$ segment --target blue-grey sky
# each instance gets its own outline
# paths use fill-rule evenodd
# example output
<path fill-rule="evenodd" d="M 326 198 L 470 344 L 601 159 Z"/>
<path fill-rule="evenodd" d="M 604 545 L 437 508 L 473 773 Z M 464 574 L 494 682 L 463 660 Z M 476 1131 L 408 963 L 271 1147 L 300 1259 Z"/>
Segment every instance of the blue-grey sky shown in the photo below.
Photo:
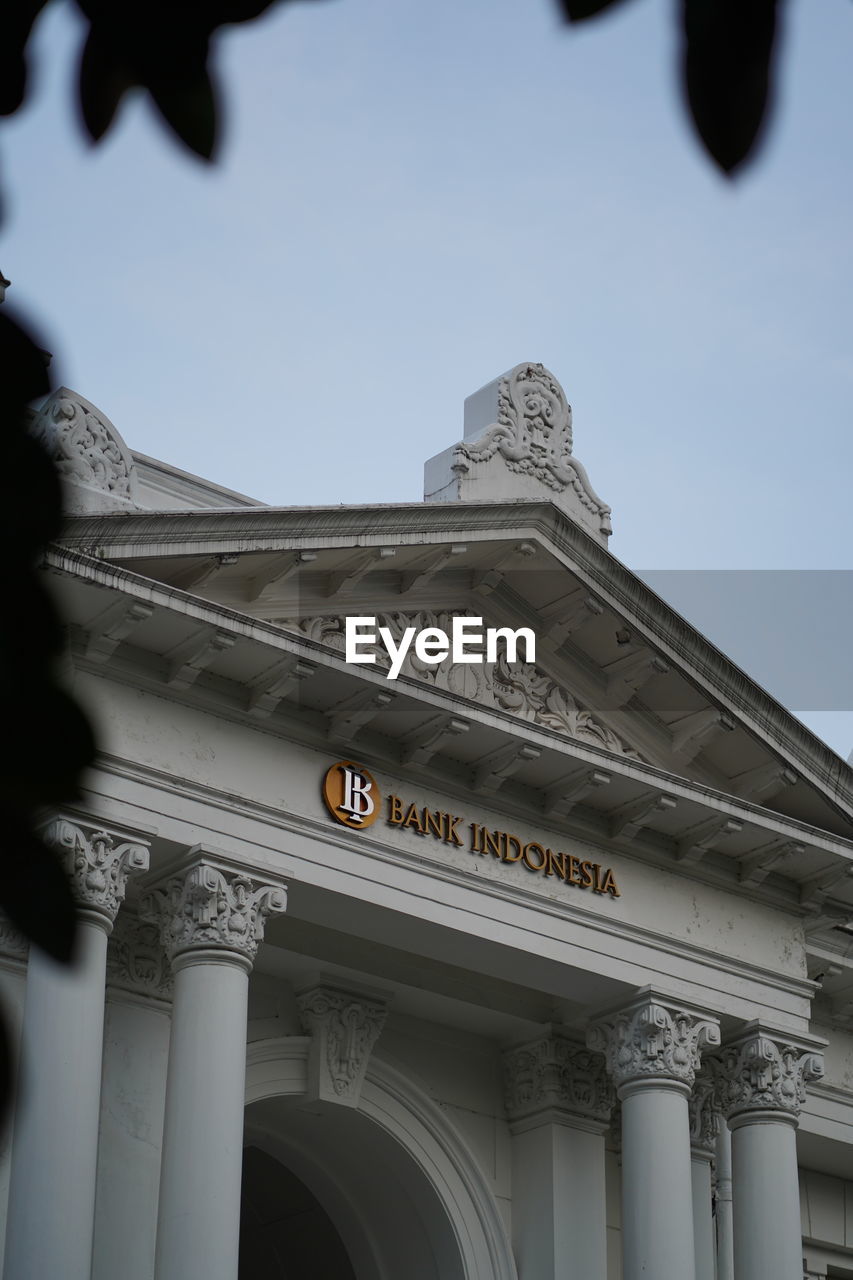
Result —
<path fill-rule="evenodd" d="M 142 100 L 129 100 L 106 142 L 93 150 L 83 139 L 71 97 L 82 30 L 71 6 L 54 3 L 38 27 L 34 93 L 27 111 L 0 125 L 0 156 L 6 203 L 0 265 L 14 283 L 8 296 L 43 324 L 60 379 L 100 406 L 133 447 L 273 503 L 378 502 L 421 498 L 422 461 L 460 438 L 464 396 L 521 360 L 541 360 L 560 378 L 574 407 L 575 451 L 614 513 L 613 552 L 635 569 L 849 569 L 851 565 L 850 443 L 853 391 L 853 123 L 849 70 L 853 47 L 853 6 L 846 0 L 788 3 L 774 119 L 760 158 L 734 183 L 721 178 L 700 150 L 679 97 L 675 3 L 632 0 L 608 18 L 569 30 L 550 0 L 320 0 L 279 6 L 263 21 L 224 33 L 217 54 L 227 92 L 228 122 L 220 163 L 208 169 L 171 143 Z M 846 756 L 853 743 L 853 717 L 795 709 Z"/>

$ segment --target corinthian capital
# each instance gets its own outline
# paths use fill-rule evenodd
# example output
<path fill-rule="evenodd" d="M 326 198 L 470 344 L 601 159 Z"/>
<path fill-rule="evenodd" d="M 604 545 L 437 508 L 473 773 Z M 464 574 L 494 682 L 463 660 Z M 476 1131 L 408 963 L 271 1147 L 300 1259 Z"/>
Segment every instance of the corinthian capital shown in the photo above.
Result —
<path fill-rule="evenodd" d="M 688 1102 L 690 1124 L 691 1150 L 713 1160 L 716 1150 L 716 1143 L 722 1120 L 722 1112 L 715 1079 L 705 1068 L 707 1064 L 703 1063 L 703 1068 L 695 1079 L 693 1090 Z"/>
<path fill-rule="evenodd" d="M 385 1002 L 361 993 L 346 990 L 325 984 L 320 984 L 302 992 L 296 997 L 303 1026 L 311 1037 L 308 1065 L 308 1095 L 313 1099 L 356 1107 L 372 1049 L 384 1025 L 387 1009 Z"/>
<path fill-rule="evenodd" d="M 634 1082 L 654 1079 L 678 1082 L 690 1089 L 699 1068 L 702 1049 L 720 1044 L 720 1034 L 717 1020 L 692 1008 L 672 1002 L 649 991 L 644 991 L 622 1009 L 597 1019 L 587 1030 L 587 1045 L 591 1049 L 604 1054 L 608 1070 L 618 1090 Z"/>
<path fill-rule="evenodd" d="M 163 948 L 171 962 L 187 952 L 214 949 L 239 956 L 251 966 L 264 935 L 264 926 L 269 915 L 285 912 L 287 898 L 285 885 L 263 883 L 225 864 L 220 860 L 202 853 L 187 869 L 149 890 L 140 901 L 140 918 L 159 922 Z"/>
<path fill-rule="evenodd" d="M 606 1073 L 604 1058 L 557 1030 L 552 1030 L 551 1034 L 506 1051 L 503 1058 L 506 1112 L 511 1122 L 522 1122 L 541 1117 L 563 1115 L 586 1120 L 602 1126 L 608 1123 L 616 1096 Z"/>
<path fill-rule="evenodd" d="M 71 877 L 74 893 L 80 908 L 112 924 L 124 899 L 129 875 L 146 871 L 149 864 L 148 842 L 77 820 L 60 817 L 51 822 L 45 830 L 45 840 L 59 852 Z"/>
<path fill-rule="evenodd" d="M 821 1079 L 824 1074 L 823 1041 L 805 1039 L 767 1031 L 754 1022 L 735 1040 L 721 1049 L 715 1056 L 715 1072 L 717 1087 L 725 1113 L 730 1119 L 756 1112 L 775 1111 L 796 1120 L 805 1101 L 807 1085 Z"/>

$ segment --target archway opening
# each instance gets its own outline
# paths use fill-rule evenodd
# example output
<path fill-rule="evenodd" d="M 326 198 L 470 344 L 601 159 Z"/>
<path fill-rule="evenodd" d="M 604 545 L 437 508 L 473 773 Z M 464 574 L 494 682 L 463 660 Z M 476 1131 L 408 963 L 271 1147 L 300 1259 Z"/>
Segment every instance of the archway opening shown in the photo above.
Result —
<path fill-rule="evenodd" d="M 279 1160 L 255 1145 L 244 1148 L 241 1205 L 239 1280 L 358 1280 L 344 1245 L 331 1218 L 309 1187 Z"/>

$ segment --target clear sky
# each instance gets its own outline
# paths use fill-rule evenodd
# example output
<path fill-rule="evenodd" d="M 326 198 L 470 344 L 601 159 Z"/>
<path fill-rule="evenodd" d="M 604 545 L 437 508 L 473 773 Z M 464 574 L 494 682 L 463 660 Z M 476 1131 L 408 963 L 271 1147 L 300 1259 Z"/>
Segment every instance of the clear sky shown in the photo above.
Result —
<path fill-rule="evenodd" d="M 38 27 L 35 94 L 26 112 L 0 124 L 0 157 L 6 202 L 0 265 L 14 283 L 8 297 L 43 324 L 59 378 L 105 410 L 131 446 L 274 504 L 419 500 L 423 460 L 461 438 L 463 397 L 521 360 L 541 360 L 560 378 L 574 407 L 575 452 L 614 514 L 613 552 L 634 569 L 852 569 L 850 485 L 853 411 L 853 117 L 849 70 L 853 53 L 853 6 L 846 0 L 788 3 L 771 136 L 757 161 L 733 183 L 720 177 L 699 149 L 679 97 L 674 2 L 631 0 L 610 17 L 569 30 L 549 0 L 315 0 L 278 6 L 265 20 L 223 33 L 217 52 L 230 109 L 221 161 L 208 169 L 171 143 L 141 100 L 129 100 L 107 142 L 92 150 L 82 137 L 71 98 L 82 28 L 70 5 L 53 3 Z M 792 707 L 845 756 L 853 745 L 853 714 Z M 825 621 L 800 617 L 795 660 L 806 662 Z"/>

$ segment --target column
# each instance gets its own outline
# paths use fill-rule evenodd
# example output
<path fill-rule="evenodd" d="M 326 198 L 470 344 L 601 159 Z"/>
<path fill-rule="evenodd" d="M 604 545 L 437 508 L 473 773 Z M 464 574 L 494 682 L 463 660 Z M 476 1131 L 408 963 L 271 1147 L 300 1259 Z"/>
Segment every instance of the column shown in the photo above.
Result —
<path fill-rule="evenodd" d="M 586 1035 L 589 1048 L 603 1051 L 622 1106 L 622 1224 L 623 1280 L 695 1280 L 695 1261 L 688 1101 L 703 1046 L 720 1044 L 718 1022 L 699 1011 L 675 1002 L 647 988 L 619 1010 L 594 1020 Z"/>
<path fill-rule="evenodd" d="M 78 904 L 78 938 L 74 965 L 62 966 L 34 947 L 30 949 L 22 1033 L 20 1089 L 14 1124 L 4 1271 L 4 1280 L 33 1280 L 61 1276 L 65 1280 L 90 1280 L 91 1271 L 101 1084 L 107 939 L 125 893 L 127 876 L 148 869 L 148 843 L 74 819 L 60 818 L 50 824 L 45 838 L 58 849 L 66 864 Z"/>
<path fill-rule="evenodd" d="M 505 1101 L 512 1134 L 513 1247 L 519 1274 L 525 1280 L 585 1280 L 606 1275 L 605 1158 L 605 1135 L 615 1097 L 604 1068 L 604 1059 L 554 1027 L 548 1035 L 507 1051 L 504 1056 Z"/>
<path fill-rule="evenodd" d="M 732 1135 L 732 1171 L 735 1280 L 802 1280 L 802 1248 L 796 1141 L 798 1114 L 805 1100 L 806 1085 L 823 1077 L 822 1041 L 794 1037 L 769 1031 L 755 1021 L 719 1053 L 722 1096 Z"/>
<path fill-rule="evenodd" d="M 726 1122 L 722 1121 L 719 1127 L 716 1154 L 717 1189 L 716 1212 L 716 1235 L 717 1263 L 716 1280 L 734 1280 L 733 1212 L 732 1183 L 731 1132 Z"/>
<path fill-rule="evenodd" d="M 141 916 L 160 919 L 162 941 L 174 973 L 174 998 L 168 1069 L 155 1266 L 156 1280 L 237 1280 L 245 1081 L 248 979 L 268 915 L 285 910 L 287 889 L 281 884 L 264 883 L 245 874 L 240 866 L 196 846 L 179 872 L 152 889 L 141 902 Z"/>
<path fill-rule="evenodd" d="M 688 1102 L 691 1142 L 691 1176 L 696 1280 L 715 1280 L 716 1273 L 715 1264 L 716 1247 L 713 1215 L 712 1166 L 715 1158 L 717 1133 L 720 1127 L 720 1113 L 712 1080 L 700 1073 L 695 1080 L 693 1091 Z"/>

